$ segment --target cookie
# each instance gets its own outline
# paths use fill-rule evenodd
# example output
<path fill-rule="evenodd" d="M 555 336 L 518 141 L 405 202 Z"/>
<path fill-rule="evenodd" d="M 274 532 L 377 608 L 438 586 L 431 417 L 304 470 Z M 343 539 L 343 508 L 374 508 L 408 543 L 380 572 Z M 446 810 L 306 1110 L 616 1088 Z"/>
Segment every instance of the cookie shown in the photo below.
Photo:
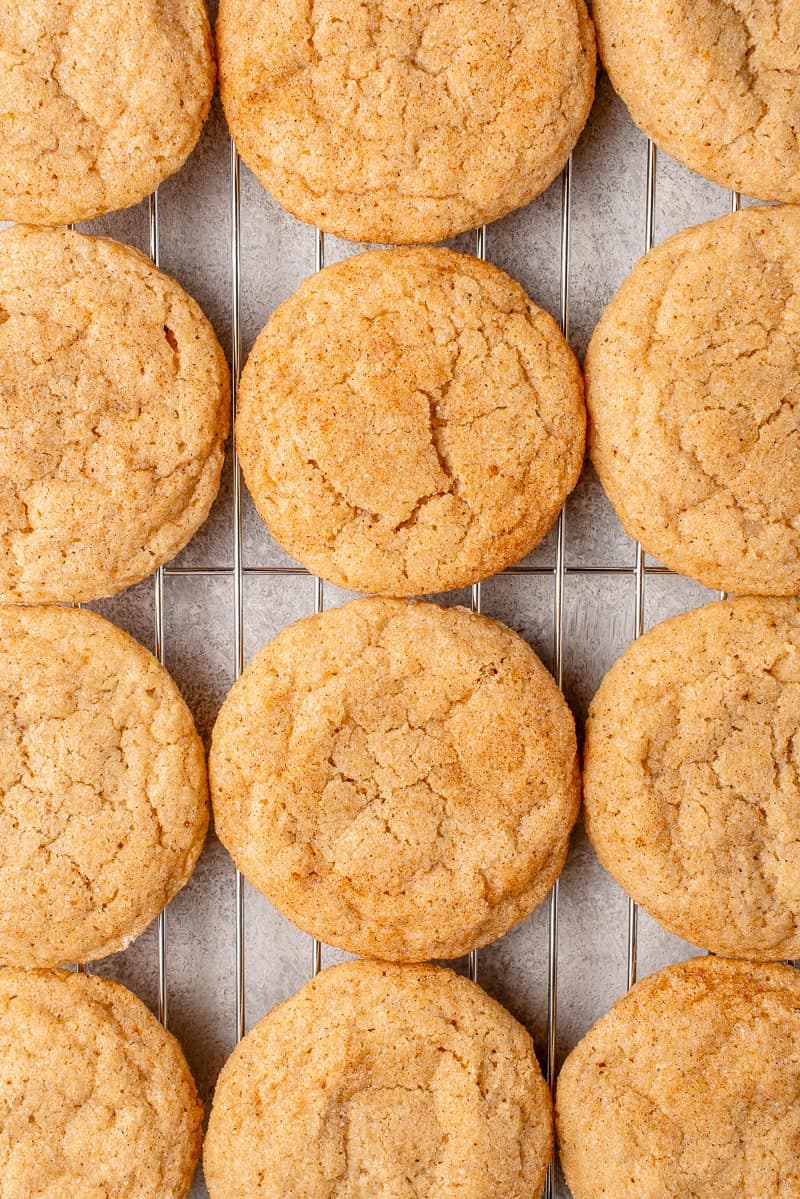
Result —
<path fill-rule="evenodd" d="M 229 422 L 229 382 L 224 354 L 199 306 L 176 284 L 131 247 L 70 232 L 16 227 L 0 232 L 0 529 L 0 602 L 84 601 L 106 596 L 141 580 L 180 551 L 205 519 L 218 489 Z"/>
<path fill-rule="evenodd" d="M 639 127 L 670 155 L 712 181 L 765 200 L 800 201 L 800 141 L 797 136 L 800 113 L 800 7 L 792 0 L 733 3 L 728 0 L 645 0 L 595 0 L 592 6 L 601 56 L 613 84 Z"/>
<path fill-rule="evenodd" d="M 139 201 L 180 168 L 196 144 L 208 111 L 216 77 L 210 29 L 204 0 L 11 0 L 3 0 L 0 30 L 0 219 L 55 226 L 85 220 Z"/>
<path fill-rule="evenodd" d="M 670 931 L 716 953 L 767 960 L 800 957 L 800 605 L 796 600 L 744 598 L 701 607 L 660 624 L 630 646 L 606 676 L 590 708 L 584 752 L 585 826 L 600 861 L 623 887 Z"/>
<path fill-rule="evenodd" d="M 540 1193 L 553 1142 L 550 1098 L 527 1031 L 473 983 L 439 967 L 350 962 L 326 970 L 261 1020 L 237 1047 L 223 1069 L 217 1085 L 204 1148 L 204 1171 L 211 1199 L 319 1199 L 323 1197 L 469 1195 L 471 1199 L 527 1199 Z"/>
<path fill-rule="evenodd" d="M 752 208 L 684 231 L 660 245 L 637 264 L 607 308 L 591 340 L 585 365 L 590 425 L 588 446 L 602 483 L 628 535 L 666 565 L 712 588 L 736 593 L 790 595 L 800 591 L 800 207 Z"/>
<path fill-rule="evenodd" d="M 47 966 L 96 959 L 122 948 L 144 929 L 189 878 L 202 847 L 208 821 L 207 787 L 204 752 L 189 712 L 167 671 L 132 638 L 89 610 L 54 607 L 0 607 L 0 964 Z"/>
<path fill-rule="evenodd" d="M 243 159 L 278 202 L 302 220 L 351 240 L 390 243 L 433 242 L 496 219 L 536 198 L 560 172 L 585 123 L 593 100 L 596 66 L 594 31 L 583 0 L 396 0 L 369 0 L 355 7 L 347 0 L 290 0 L 279 6 L 256 0 L 221 0 L 217 28 L 222 104 Z"/>
<path fill-rule="evenodd" d="M 556 1119 L 562 1167 L 573 1199 L 686 1199 L 687 1195 L 703 1199 L 797 1199 L 800 1182 L 800 973 L 785 965 L 763 965 L 706 957 L 672 966 L 640 982 L 596 1023 L 567 1059 L 557 1082 Z"/>
<path fill-rule="evenodd" d="M 301 620 L 287 628 L 254 659 L 223 705 L 213 733 L 210 768 L 216 831 L 246 877 L 297 925 L 326 942 L 364 956 L 404 961 L 457 957 L 504 934 L 544 899 L 562 868 L 579 805 L 579 774 L 573 718 L 556 683 L 528 645 L 510 629 L 464 609 L 383 599 L 365 599 Z"/>
<path fill-rule="evenodd" d="M 140 1000 L 121 985 L 102 978 L 64 972 L 0 970 L 0 1060 L 3 1066 L 0 1106 L 0 1153 L 3 1199 L 74 1199 L 100 1199 L 104 1196 L 129 1199 L 183 1199 L 188 1193 L 200 1151 L 202 1110 L 185 1058 L 176 1040 L 164 1030 Z"/>
<path fill-rule="evenodd" d="M 581 372 L 553 319 L 529 300 L 519 285 L 491 264 L 443 249 L 417 248 L 372 252 L 344 260 L 305 280 L 298 292 L 279 307 L 257 340 L 242 375 L 236 435 L 244 476 L 258 510 L 281 547 L 315 573 L 348 590 L 407 596 L 461 587 L 498 572 L 527 554 L 548 531 L 579 475 L 584 451 L 585 418 Z"/>

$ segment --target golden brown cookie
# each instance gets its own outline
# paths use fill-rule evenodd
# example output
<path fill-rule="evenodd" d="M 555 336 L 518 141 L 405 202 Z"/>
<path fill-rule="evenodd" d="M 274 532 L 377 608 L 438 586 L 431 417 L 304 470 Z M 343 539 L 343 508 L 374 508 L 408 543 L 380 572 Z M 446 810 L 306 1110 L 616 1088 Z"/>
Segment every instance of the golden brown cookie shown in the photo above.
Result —
<path fill-rule="evenodd" d="M 626 891 L 672 932 L 717 953 L 768 960 L 800 957 L 800 605 L 796 600 L 743 598 L 700 608 L 659 624 L 630 646 L 606 676 L 590 708 L 584 754 L 585 826 L 599 859 Z"/>
<path fill-rule="evenodd" d="M 208 821 L 207 787 L 204 752 L 189 712 L 167 671 L 133 639 L 91 611 L 56 607 L 0 607 L 0 964 L 48 966 L 99 958 L 124 947 L 143 930 L 189 878 L 202 847 Z"/>
<path fill-rule="evenodd" d="M 459 1194 L 475 1199 L 527 1199 L 540 1194 L 553 1142 L 550 1098 L 527 1031 L 473 983 L 439 967 L 352 962 L 326 970 L 261 1020 L 238 1046 L 219 1076 L 204 1149 L 205 1177 L 212 1199 L 318 1199 L 329 1196 L 426 1196 L 432 1199 Z"/>
<path fill-rule="evenodd" d="M 766 200 L 800 201 L 800 8 L 795 0 L 629 0 L 594 0 L 592 7 L 602 59 L 613 83 L 639 127 L 669 154 L 712 181 Z"/>
<path fill-rule="evenodd" d="M 177 553 L 204 521 L 218 489 L 229 422 L 229 384 L 225 358 L 212 329 L 195 301 L 131 247 L 70 232 L 14 227 L 0 233 L 0 597 L 0 601 L 84 601 L 108 595 L 141 580 Z"/>
<path fill-rule="evenodd" d="M 196 144 L 207 115 L 215 81 L 212 41 L 204 0 L 0 0 L 0 219 L 52 226 L 85 220 L 139 201 L 180 168 Z"/>
<path fill-rule="evenodd" d="M 686 230 L 660 245 L 637 264 L 607 308 L 591 340 L 585 365 L 590 422 L 589 449 L 602 483 L 626 531 L 664 564 L 715 589 L 741 593 L 787 595 L 800 591 L 800 207 L 753 208 Z"/>
<path fill-rule="evenodd" d="M 261 515 L 281 546 L 315 573 L 346 589 L 394 595 L 414 595 L 460 587 L 498 572 L 530 551 L 546 533 L 578 478 L 583 460 L 585 420 L 581 372 L 554 320 L 530 301 L 519 285 L 491 264 L 443 249 L 419 248 L 366 253 L 342 261 L 307 279 L 296 294 L 279 307 L 259 337 L 243 371 L 236 439 L 247 484 Z"/>
<path fill-rule="evenodd" d="M 200 1151 L 202 1110 L 185 1058 L 176 1040 L 156 1020 L 140 1000 L 121 985 L 102 978 L 57 971 L 0 970 L 0 1060 L 2 1064 L 2 1091 L 0 1095 L 0 1156 L 3 1199 L 102 1199 L 183 1199 L 188 1193 Z"/>
<path fill-rule="evenodd" d="M 800 974 L 788 965 L 762 965 L 705 957 L 670 967 L 641 981 L 595 1025 L 566 1060 L 558 1081 L 556 1115 L 561 1162 L 573 1199 L 688 1199 L 795 1199 L 800 1192 Z"/>
<path fill-rule="evenodd" d="M 364 956 L 403 961 L 456 957 L 507 932 L 545 897 L 563 866 L 579 803 L 579 774 L 573 716 L 551 676 L 527 644 L 506 627 L 469 611 L 394 600 L 366 599 L 294 623 L 262 650 L 226 699 L 214 729 L 210 765 L 216 831 L 248 879 L 297 925 L 323 940 Z"/>
<path fill-rule="evenodd" d="M 281 6 L 256 0 L 221 0 L 217 29 L 222 100 L 230 127 L 245 161 L 272 195 L 296 217 L 351 240 L 389 243 L 434 242 L 506 215 L 543 192 L 562 168 L 585 123 L 593 100 L 596 65 L 593 27 L 582 0 L 379 0 L 354 5 L 348 0 L 289 0 Z"/>

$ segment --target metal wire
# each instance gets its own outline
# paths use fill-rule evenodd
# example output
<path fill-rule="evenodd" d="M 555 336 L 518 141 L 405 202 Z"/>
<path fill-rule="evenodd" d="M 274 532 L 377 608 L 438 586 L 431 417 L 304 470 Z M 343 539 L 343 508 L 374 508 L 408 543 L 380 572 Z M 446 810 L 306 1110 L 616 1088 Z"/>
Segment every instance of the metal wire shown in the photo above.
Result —
<path fill-rule="evenodd" d="M 484 224 L 476 230 L 475 249 L 475 256 L 482 261 L 486 261 L 487 245 L 487 228 Z M 482 586 L 481 582 L 472 583 L 470 597 L 470 607 L 473 612 L 482 613 Z M 478 954 L 476 949 L 468 953 L 468 976 L 473 983 L 478 981 Z"/>
<path fill-rule="evenodd" d="M 235 144 L 231 138 L 230 147 L 231 208 L 230 213 L 231 239 L 231 427 L 235 427 L 239 381 L 241 370 L 241 330 L 240 307 L 241 285 L 241 215 L 240 160 Z M 242 528 L 241 475 L 234 436 L 232 440 L 233 576 L 234 637 L 234 675 L 237 680 L 242 674 L 244 663 L 242 572 Z M 235 992 L 237 1041 L 245 1035 L 246 1022 L 245 969 L 245 900 L 243 876 L 237 867 L 235 874 Z"/>
<path fill-rule="evenodd" d="M 647 149 L 645 223 L 645 254 L 651 251 L 655 243 L 656 197 L 657 177 L 657 150 L 654 142 L 648 138 Z M 645 565 L 645 556 L 641 544 L 636 542 L 634 575 L 635 589 L 634 637 L 639 638 L 644 630 L 645 579 L 648 572 Z M 638 958 L 638 904 L 628 897 L 627 944 L 627 990 L 636 983 Z"/>
<path fill-rule="evenodd" d="M 548 903 L 548 969 L 546 1079 L 553 1094 L 555 1090 L 556 1072 L 558 998 L 558 949 L 559 883 L 557 879 L 551 890 Z M 563 687 L 563 602 L 566 571 L 565 553 L 566 535 L 566 507 L 559 514 L 556 527 L 555 561 L 553 571 L 553 620 L 552 639 L 553 673 L 559 689 Z M 568 341 L 570 316 L 569 289 L 571 244 L 571 205 L 573 161 L 571 154 L 561 177 L 560 257 L 560 304 L 559 323 L 564 336 Z M 555 1163 L 550 1161 L 545 1180 L 544 1199 L 551 1199 L 555 1185 Z"/>
<path fill-rule="evenodd" d="M 634 575 L 637 568 L 633 562 L 631 565 L 614 564 L 592 565 L 564 565 L 564 576 L 599 574 L 604 575 Z M 231 576 L 234 572 L 233 567 L 219 566 L 168 566 L 163 569 L 166 576 L 200 577 Z M 264 565 L 258 566 L 243 566 L 241 572 L 243 576 L 258 575 L 278 575 L 282 576 L 301 575 L 312 577 L 307 569 L 301 566 L 288 564 L 277 566 Z M 554 566 L 531 564 L 518 564 L 504 569 L 503 573 L 507 575 L 553 575 Z M 646 563 L 642 568 L 645 576 L 660 575 L 672 576 L 676 573 L 669 568 L 656 564 L 651 565 Z M 481 583 L 472 586 L 480 588 Z"/>
<path fill-rule="evenodd" d="M 167 939 L 167 909 L 159 914 L 157 921 L 158 967 L 158 1019 L 166 1028 L 168 1021 Z M 154 652 L 161 665 L 165 666 L 165 639 L 164 624 L 165 602 L 165 573 L 162 565 L 157 569 L 154 581 Z M 160 267 L 159 197 L 157 188 L 149 197 L 148 208 L 149 238 L 149 255 L 155 267 Z"/>
<path fill-rule="evenodd" d="M 315 271 L 319 272 L 325 268 L 325 236 L 322 230 L 315 229 Z M 322 944 L 317 938 L 312 938 L 312 958 L 311 969 L 312 977 L 316 977 L 322 969 Z M 318 616 L 324 609 L 324 584 L 322 578 L 314 575 L 314 613 Z"/>

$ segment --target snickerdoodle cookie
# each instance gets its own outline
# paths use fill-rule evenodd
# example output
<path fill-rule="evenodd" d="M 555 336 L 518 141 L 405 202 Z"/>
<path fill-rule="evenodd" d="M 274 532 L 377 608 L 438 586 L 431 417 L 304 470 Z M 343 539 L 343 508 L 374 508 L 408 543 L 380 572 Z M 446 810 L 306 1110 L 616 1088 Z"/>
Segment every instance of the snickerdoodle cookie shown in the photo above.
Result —
<path fill-rule="evenodd" d="M 241 382 L 237 443 L 247 484 L 261 515 L 281 546 L 315 573 L 346 589 L 393 595 L 414 595 L 460 587 L 493 574 L 524 556 L 545 535 L 580 473 L 584 449 L 585 415 L 581 371 L 553 319 L 529 300 L 520 286 L 496 267 L 471 257 L 435 247 L 372 252 L 352 257 L 309 278 L 272 316 L 249 357 Z"/>
<path fill-rule="evenodd" d="M 319 1199 L 329 1196 L 423 1196 L 438 1199 L 457 1194 L 476 1199 L 528 1199 L 540 1193 L 552 1146 L 551 1103 L 528 1032 L 475 984 L 439 967 L 352 962 L 325 970 L 293 997 L 274 1008 L 242 1041 L 220 1073 L 204 1149 L 205 1177 L 212 1199 Z"/>
<path fill-rule="evenodd" d="M 196 143 L 208 112 L 215 79 L 212 39 L 204 0 L 4 0 L 0 4 L 0 219 L 53 226 L 83 220 L 139 201 L 180 168 Z"/>
<path fill-rule="evenodd" d="M 131 247 L 66 231 L 13 227 L 0 235 L 0 601 L 42 602 L 95 600 L 141 580 L 179 551 L 204 520 L 218 489 L 229 422 L 227 366 L 219 343 L 197 304 L 174 282 Z"/>
<path fill-rule="evenodd" d="M 718 953 L 763 959 L 800 958 L 800 603 L 789 599 L 744 598 L 699 608 L 660 624 L 630 646 L 606 676 L 592 704 L 586 729 L 584 795 L 587 832 L 602 863 L 626 890 L 672 932 Z"/>
<path fill-rule="evenodd" d="M 800 591 L 800 207 L 751 208 L 679 233 L 650 252 L 634 268 L 606 310 L 591 340 L 585 363 L 590 425 L 590 452 L 603 485 L 627 533 L 668 566 L 713 588 L 740 593 L 787 595 Z"/>
<path fill-rule="evenodd" d="M 800 201 L 800 6 L 795 0 L 594 0 L 592 7 L 602 59 L 612 81 L 637 124 L 669 154 L 712 181 L 766 200 Z"/>
<path fill-rule="evenodd" d="M 136 996 L 122 986 L 102 978 L 57 971 L 0 970 L 0 1057 L 3 1083 L 0 1098 L 0 1159 L 3 1199 L 102 1199 L 183 1199 L 188 1193 L 200 1151 L 202 1110 L 189 1069 L 179 1045 Z"/>
<path fill-rule="evenodd" d="M 122 631 L 89 610 L 21 606 L 0 608 L 0 963 L 46 966 L 100 957 L 124 947 L 141 932 L 189 878 L 202 846 L 208 822 L 207 786 L 204 751 L 190 715 L 173 681 L 152 655 Z"/>
<path fill-rule="evenodd" d="M 224 703 L 214 731 L 210 767 L 216 830 L 247 877 L 295 923 L 325 941 L 363 955 L 392 961 L 456 957 L 505 933 L 543 900 L 562 868 L 579 803 L 579 775 L 573 718 L 557 685 L 528 645 L 507 627 L 463 609 L 395 600 L 365 599 L 301 620 L 287 628 L 256 657 Z"/>
<path fill-rule="evenodd" d="M 562 1165 L 573 1199 L 688 1199 L 795 1199 L 800 1192 L 800 972 L 782 964 L 758 965 L 706 956 L 668 968 L 641 981 L 596 1023 L 567 1059 L 558 1080 L 556 1118 Z"/>
<path fill-rule="evenodd" d="M 222 99 L 229 125 L 246 162 L 273 196 L 297 217 L 352 240 L 389 243 L 434 242 L 498 218 L 529 202 L 547 187 L 562 168 L 585 123 L 593 98 L 596 66 L 593 28 L 583 0 L 370 0 L 354 5 L 348 0 L 290 0 L 278 6 L 258 0 L 221 0 L 217 31 Z"/>

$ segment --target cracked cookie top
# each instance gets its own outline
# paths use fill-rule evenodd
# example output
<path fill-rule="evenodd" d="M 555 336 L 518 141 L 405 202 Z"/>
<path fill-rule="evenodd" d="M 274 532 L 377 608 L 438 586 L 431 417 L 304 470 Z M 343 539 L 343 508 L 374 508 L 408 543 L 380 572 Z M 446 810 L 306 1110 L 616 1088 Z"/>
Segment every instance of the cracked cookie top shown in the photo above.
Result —
<path fill-rule="evenodd" d="M 80 221 L 138 202 L 181 167 L 196 143 L 208 112 L 215 79 L 211 34 L 204 0 L 0 0 L 0 219 L 52 226 Z"/>
<path fill-rule="evenodd" d="M 573 1199 L 642 1199 L 707 1199 L 796 1199 L 800 1188 L 800 972 L 786 965 L 758 965 L 704 956 L 673 966 L 640 981 L 599 1020 L 568 1057 L 557 1081 L 556 1117 L 561 1163 Z"/>
<path fill-rule="evenodd" d="M 222 0 L 217 27 L 222 102 L 242 157 L 273 196 L 297 217 L 351 240 L 387 243 L 434 242 L 496 219 L 534 199 L 558 175 L 583 127 L 593 100 L 596 66 L 594 32 L 583 0 L 314 0 L 290 0 L 278 6 L 258 0 Z"/>
<path fill-rule="evenodd" d="M 654 249 L 637 264 L 603 314 L 589 346 L 585 366 L 590 425 L 588 446 L 602 483 L 627 532 L 666 565 L 710 587 L 737 593 L 789 595 L 800 591 L 800 207 L 752 208 L 685 230 Z"/>
<path fill-rule="evenodd" d="M 96 959 L 123 948 L 146 927 L 189 878 L 203 844 L 208 821 L 207 784 L 204 752 L 191 716 L 171 678 L 157 660 L 129 636 L 91 611 L 57 607 L 0 607 L 0 964 L 49 966 Z"/>
<path fill-rule="evenodd" d="M 796 0 L 595 0 L 592 6 L 601 56 L 613 84 L 640 128 L 668 153 L 712 181 L 765 200 L 800 202 L 800 6 Z"/>
<path fill-rule="evenodd" d="M 574 722 L 560 690 L 527 643 L 506 627 L 468 611 L 398 600 L 365 599 L 298 621 L 258 653 L 224 703 L 213 733 L 210 768 L 216 831 L 248 879 L 297 925 L 326 942 L 372 958 L 413 961 L 456 957 L 505 933 L 543 900 L 562 868 L 579 803 L 579 777 Z"/>
<path fill-rule="evenodd" d="M 189 1190 L 200 1150 L 202 1110 L 185 1058 L 176 1040 L 159 1024 L 143 1003 L 123 986 L 100 977 L 53 971 L 3 969 L 0 973 L 0 1060 L 2 1064 L 2 1092 L 0 1096 L 0 1167 L 4 1199 L 62 1199 L 112 1196 L 116 1199 L 184 1199 Z"/>
<path fill-rule="evenodd" d="M 599 858 L 620 884 L 670 931 L 716 953 L 773 960 L 800 957 L 800 603 L 787 599 L 742 598 L 693 610 L 658 625 L 626 650 L 605 678 L 591 706 L 586 730 L 584 791 L 586 828 Z"/>
<path fill-rule="evenodd" d="M 520 286 L 494 266 L 442 248 L 416 248 L 373 252 L 352 257 L 313 275 L 272 316 L 248 359 L 241 382 L 237 443 L 247 484 L 262 517 L 281 546 L 316 573 L 346 589 L 392 595 L 415 595 L 463 586 L 496 573 L 527 554 L 547 532 L 580 474 L 584 448 L 585 416 L 581 370 L 552 318 L 529 300 Z"/>
<path fill-rule="evenodd" d="M 0 601 L 31 602 L 84 601 L 106 596 L 139 581 L 176 554 L 202 524 L 217 493 L 229 423 L 228 367 L 212 328 L 193 299 L 138 252 L 117 242 L 71 232 L 12 227 L 0 235 Z"/>
<path fill-rule="evenodd" d="M 527 1199 L 540 1193 L 552 1147 L 551 1103 L 528 1032 L 475 984 L 440 967 L 351 962 L 327 969 L 261 1020 L 238 1046 L 223 1069 L 216 1089 L 204 1151 L 204 1172 L 212 1199 L 265 1199 L 382 1196 L 441 1198 L 459 1194 L 475 1199 Z"/>

